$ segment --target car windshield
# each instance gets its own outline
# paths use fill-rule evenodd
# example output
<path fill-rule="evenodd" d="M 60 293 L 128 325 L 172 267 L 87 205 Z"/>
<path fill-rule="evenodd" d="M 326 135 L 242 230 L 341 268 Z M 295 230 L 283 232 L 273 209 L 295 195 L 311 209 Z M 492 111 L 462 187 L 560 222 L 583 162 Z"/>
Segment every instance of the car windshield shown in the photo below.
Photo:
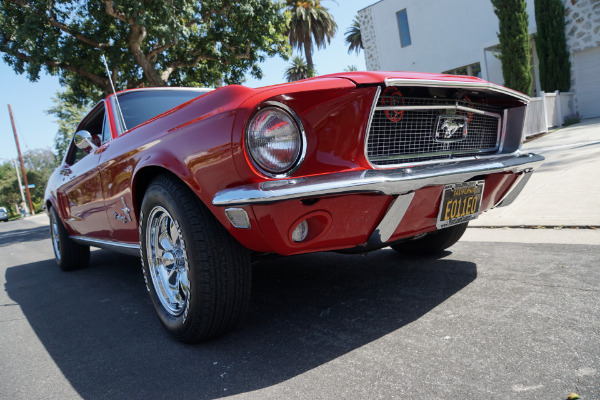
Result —
<path fill-rule="evenodd" d="M 125 92 L 118 95 L 119 104 L 121 108 L 127 129 L 130 129 L 162 113 L 199 96 L 211 90 L 209 89 L 201 89 L 193 90 L 189 89 L 175 90 L 162 90 L 145 90 Z"/>

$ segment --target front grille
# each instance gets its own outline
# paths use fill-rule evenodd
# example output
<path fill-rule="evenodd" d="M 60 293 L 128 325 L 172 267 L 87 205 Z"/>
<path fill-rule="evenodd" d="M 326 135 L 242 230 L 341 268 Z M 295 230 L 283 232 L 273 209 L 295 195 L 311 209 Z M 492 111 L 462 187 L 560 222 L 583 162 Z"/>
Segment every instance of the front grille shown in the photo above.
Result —
<path fill-rule="evenodd" d="M 499 145 L 501 116 L 502 108 L 485 104 L 475 103 L 467 100 L 413 98 L 394 95 L 382 95 L 378 100 L 371 121 L 366 148 L 367 158 L 372 165 L 386 167 L 410 163 L 461 158 L 475 155 L 492 154 L 498 151 Z M 436 127 L 440 115 L 443 120 L 466 121 L 466 134 L 460 141 L 452 136 L 449 140 L 436 139 Z M 479 110 L 485 114 L 463 109 L 464 108 Z"/>

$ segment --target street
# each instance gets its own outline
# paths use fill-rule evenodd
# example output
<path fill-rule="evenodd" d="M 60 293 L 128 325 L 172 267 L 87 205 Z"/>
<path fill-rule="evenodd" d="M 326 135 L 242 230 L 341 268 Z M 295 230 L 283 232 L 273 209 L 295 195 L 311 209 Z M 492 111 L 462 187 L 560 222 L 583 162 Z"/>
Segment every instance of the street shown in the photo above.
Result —
<path fill-rule="evenodd" d="M 389 247 L 364 256 L 323 253 L 271 259 L 256 263 L 253 269 L 253 294 L 250 311 L 241 327 L 219 339 L 193 346 L 178 343 L 164 330 L 155 315 L 144 284 L 139 259 L 94 249 L 88 269 L 64 273 L 55 264 L 45 215 L 0 224 L 0 282 L 0 399 L 203 399 L 229 397 L 243 399 L 407 399 L 563 399 L 573 391 L 585 399 L 600 399 L 600 230 L 596 218 L 600 199 L 596 197 L 600 164 L 600 123 L 566 144 L 554 144 L 562 130 L 527 144 L 547 151 L 548 168 L 535 173 L 522 197 L 510 207 L 493 210 L 477 219 L 461 241 L 437 258 L 401 257 Z M 568 203 L 549 212 L 543 212 L 545 184 L 575 165 L 579 158 L 589 170 L 590 188 L 566 189 L 561 195 L 593 194 L 571 209 Z"/>

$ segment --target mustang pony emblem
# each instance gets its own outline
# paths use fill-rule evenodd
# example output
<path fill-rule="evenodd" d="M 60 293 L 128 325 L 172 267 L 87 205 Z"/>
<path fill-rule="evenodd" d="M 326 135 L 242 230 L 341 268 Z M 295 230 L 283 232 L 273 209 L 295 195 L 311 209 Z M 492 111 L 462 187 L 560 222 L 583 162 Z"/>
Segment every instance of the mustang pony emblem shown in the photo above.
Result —
<path fill-rule="evenodd" d="M 445 120 L 441 128 L 444 133 L 444 138 L 448 139 L 452 137 L 452 136 L 459 128 L 463 128 L 465 124 L 461 122 L 459 122 L 452 120 Z"/>
<path fill-rule="evenodd" d="M 450 142 L 459 141 L 465 139 L 467 134 L 467 118 L 459 115 L 440 115 L 437 119 L 436 129 L 435 130 L 434 139 L 439 142 Z"/>

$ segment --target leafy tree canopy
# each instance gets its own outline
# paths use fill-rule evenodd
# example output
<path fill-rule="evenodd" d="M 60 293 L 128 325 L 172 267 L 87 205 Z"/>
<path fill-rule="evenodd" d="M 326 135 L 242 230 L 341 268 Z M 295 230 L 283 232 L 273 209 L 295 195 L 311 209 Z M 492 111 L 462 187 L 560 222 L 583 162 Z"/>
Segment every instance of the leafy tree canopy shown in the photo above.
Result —
<path fill-rule="evenodd" d="M 0 165 L 0 206 L 4 207 L 11 211 L 16 212 L 13 205 L 21 203 L 21 198 L 19 192 L 15 170 L 12 162 L 5 162 Z"/>
<path fill-rule="evenodd" d="M 355 17 L 352 24 L 346 31 L 345 34 L 345 43 L 348 47 L 348 54 L 352 53 L 354 51 L 357 55 L 364 47 L 362 41 L 362 37 L 360 27 L 360 21 L 357 15 Z"/>
<path fill-rule="evenodd" d="M 4 52 L 4 60 L 18 73 L 27 73 L 29 80 L 36 81 L 42 69 L 53 75 L 58 75 L 62 85 L 72 88 L 71 101 L 97 100 L 110 92 L 110 84 L 100 59 L 101 54 L 106 54 L 112 75 L 119 89 L 147 86 L 212 86 L 220 82 L 229 83 L 242 83 L 246 72 L 259 79 L 263 74 L 257 63 L 278 54 L 287 58 L 290 52 L 286 37 L 289 15 L 283 12 L 284 4 L 270 0 L 169 0 L 105 0 L 101 1 L 67 0 L 0 0 L 0 52 Z"/>
<path fill-rule="evenodd" d="M 287 82 L 291 82 L 299 80 L 309 78 L 309 73 L 307 65 L 302 57 L 296 56 L 292 60 L 291 64 L 286 70 L 284 77 Z"/>
<path fill-rule="evenodd" d="M 312 58 L 313 42 L 317 49 L 325 48 L 331 41 L 335 34 L 337 29 L 337 25 L 333 17 L 326 8 L 321 5 L 320 0 L 286 0 L 291 19 L 289 25 L 289 41 L 291 45 L 299 50 L 304 51 L 309 77 L 315 76 L 314 65 Z"/>
<path fill-rule="evenodd" d="M 532 78 L 530 67 L 530 50 L 528 28 L 528 14 L 526 8 L 526 0 L 491 0 L 495 13 L 498 17 L 499 21 L 499 31 L 498 36 L 500 44 L 501 53 L 500 58 L 502 63 L 502 67 L 504 80 L 504 85 L 508 87 L 529 95 L 531 90 Z"/>
<path fill-rule="evenodd" d="M 535 15 L 537 28 L 536 45 L 539 58 L 540 86 L 543 91 L 553 91 L 558 90 L 564 92 L 569 91 L 571 83 L 569 55 L 567 49 L 565 33 L 564 6 L 561 0 L 535 0 Z"/>
<path fill-rule="evenodd" d="M 52 98 L 54 106 L 46 111 L 48 114 L 53 115 L 57 118 L 57 122 L 59 127 L 54 139 L 55 145 L 56 157 L 57 161 L 61 162 L 78 125 L 89 110 L 93 106 L 93 102 L 89 101 L 84 102 L 83 105 L 70 102 L 69 99 L 73 97 L 72 90 L 69 88 L 62 92 L 58 92 L 56 97 Z"/>
<path fill-rule="evenodd" d="M 57 164 L 53 152 L 49 149 L 34 149 L 23 152 L 23 158 L 27 174 L 28 183 L 36 186 L 30 189 L 33 204 L 36 210 L 40 210 L 43 203 L 44 190 L 49 177 Z M 14 204 L 19 204 L 22 202 L 16 173 L 13 162 L 5 162 L 0 165 L 0 206 L 5 207 L 14 214 L 18 212 L 15 209 Z"/>

